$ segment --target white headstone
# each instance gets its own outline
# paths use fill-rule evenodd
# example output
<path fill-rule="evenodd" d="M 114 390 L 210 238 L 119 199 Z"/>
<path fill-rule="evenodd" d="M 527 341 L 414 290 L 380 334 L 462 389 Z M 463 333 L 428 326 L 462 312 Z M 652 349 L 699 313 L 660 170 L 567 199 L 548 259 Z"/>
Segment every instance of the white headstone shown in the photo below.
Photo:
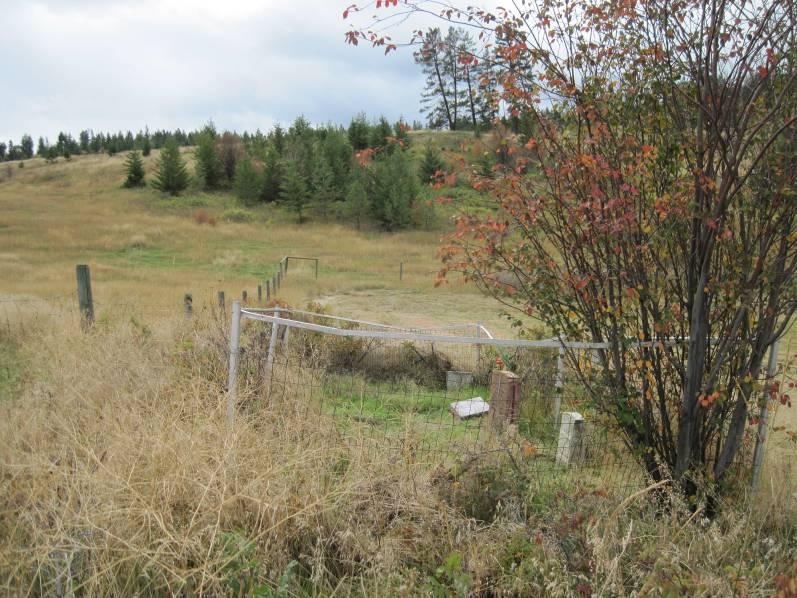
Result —
<path fill-rule="evenodd" d="M 569 465 L 579 461 L 583 457 L 584 424 L 585 424 L 583 416 L 576 412 L 562 412 L 560 418 L 560 428 L 556 459 L 557 463 L 564 465 Z"/>
<path fill-rule="evenodd" d="M 486 414 L 489 410 L 489 404 L 480 397 L 475 397 L 475 398 L 451 403 L 450 408 L 451 412 L 461 419 L 465 419 Z"/>

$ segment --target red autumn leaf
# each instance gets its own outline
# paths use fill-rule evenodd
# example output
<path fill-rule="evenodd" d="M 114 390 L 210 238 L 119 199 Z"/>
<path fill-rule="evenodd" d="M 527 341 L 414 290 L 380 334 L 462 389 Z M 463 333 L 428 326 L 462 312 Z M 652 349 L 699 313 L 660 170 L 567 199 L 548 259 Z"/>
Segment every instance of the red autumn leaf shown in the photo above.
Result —
<path fill-rule="evenodd" d="M 768 76 L 769 72 L 768 68 L 766 66 L 762 65 L 760 66 L 759 66 L 757 70 L 759 75 L 762 79 Z"/>

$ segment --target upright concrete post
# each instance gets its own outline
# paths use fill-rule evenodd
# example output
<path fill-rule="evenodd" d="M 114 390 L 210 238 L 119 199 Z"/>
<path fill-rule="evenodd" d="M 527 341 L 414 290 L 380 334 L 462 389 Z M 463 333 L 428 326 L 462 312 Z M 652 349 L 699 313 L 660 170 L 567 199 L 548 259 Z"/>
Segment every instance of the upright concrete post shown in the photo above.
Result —
<path fill-rule="evenodd" d="M 234 423 L 237 398 L 237 388 L 236 384 L 237 378 L 238 361 L 240 337 L 241 304 L 237 301 L 233 301 L 232 312 L 230 343 L 229 369 L 228 374 L 228 392 L 227 419 L 228 427 L 231 431 Z"/>
<path fill-rule="evenodd" d="M 561 420 L 559 436 L 557 448 L 556 463 L 568 466 L 582 461 L 584 456 L 584 430 L 585 424 L 583 416 L 576 412 L 565 412 L 561 414 Z"/>
<path fill-rule="evenodd" d="M 763 464 L 764 452 L 768 431 L 769 408 L 774 396 L 769 392 L 774 383 L 774 379 L 777 373 L 778 345 L 778 341 L 775 341 L 770 347 L 767 369 L 767 381 L 764 399 L 760 408 L 756 442 L 754 449 L 753 459 L 751 489 L 754 493 L 757 488 L 759 481 Z"/>

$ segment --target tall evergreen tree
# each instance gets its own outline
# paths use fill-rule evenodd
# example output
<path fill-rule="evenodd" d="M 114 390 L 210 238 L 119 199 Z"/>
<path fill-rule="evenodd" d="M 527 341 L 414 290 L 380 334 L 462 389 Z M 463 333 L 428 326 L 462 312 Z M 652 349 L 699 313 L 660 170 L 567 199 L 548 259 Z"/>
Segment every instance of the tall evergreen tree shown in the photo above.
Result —
<path fill-rule="evenodd" d="M 151 144 L 150 138 L 148 134 L 146 134 L 143 140 L 142 149 L 142 155 L 146 157 L 150 155 L 152 149 Z"/>
<path fill-rule="evenodd" d="M 263 166 L 261 192 L 261 200 L 267 202 L 272 202 L 279 199 L 282 179 L 281 170 L 281 164 L 279 159 L 279 155 L 275 148 L 271 146 L 267 146 L 263 154 Z"/>
<path fill-rule="evenodd" d="M 410 223 L 411 210 L 418 194 L 418 177 L 414 174 L 408 154 L 400 149 L 383 156 L 375 162 L 374 175 L 374 191 L 372 197 L 373 214 L 386 230 L 393 230 L 405 227 Z"/>
<path fill-rule="evenodd" d="M 250 157 L 246 156 L 237 162 L 234 183 L 234 189 L 237 196 L 245 205 L 252 205 L 256 203 L 260 197 L 262 189 L 261 177 L 260 179 Z"/>
<path fill-rule="evenodd" d="M 317 146 L 315 167 L 313 173 L 312 185 L 313 189 L 313 198 L 318 206 L 323 216 L 327 216 L 331 205 L 338 195 L 335 188 L 334 172 L 324 154 L 322 147 Z"/>
<path fill-rule="evenodd" d="M 346 198 L 345 210 L 347 215 L 355 224 L 357 231 L 361 229 L 362 224 L 368 216 L 370 212 L 370 207 L 367 193 L 362 176 L 354 176 L 348 188 Z"/>
<path fill-rule="evenodd" d="M 427 184 L 434 181 L 437 173 L 443 171 L 445 166 L 443 161 L 438 151 L 433 147 L 431 143 L 427 143 L 424 152 L 422 161 L 419 167 L 419 176 L 422 183 Z"/>
<path fill-rule="evenodd" d="M 300 224 L 304 222 L 304 211 L 308 203 L 308 192 L 304 177 L 300 173 L 295 162 L 291 160 L 287 160 L 283 168 L 284 174 L 280 195 L 280 199 L 290 208 L 296 212 Z"/>
<path fill-rule="evenodd" d="M 47 143 L 44 138 L 40 136 L 38 139 L 37 149 L 36 154 L 40 157 L 45 157 L 48 147 Z"/>
<path fill-rule="evenodd" d="M 368 148 L 370 128 L 364 113 L 360 113 L 351 120 L 348 130 L 348 135 L 349 143 L 355 151 L 359 151 Z"/>
<path fill-rule="evenodd" d="M 26 134 L 21 137 L 20 144 L 20 149 L 21 155 L 23 159 L 29 159 L 33 157 L 34 151 L 34 144 L 33 140 L 31 136 Z"/>
<path fill-rule="evenodd" d="M 175 138 L 170 137 L 166 142 L 158 158 L 155 177 L 151 185 L 156 189 L 175 196 L 187 188 L 189 179 L 186 165 L 180 153 L 179 147 Z"/>
<path fill-rule="evenodd" d="M 0 161 L 4 161 L 6 159 L 7 151 L 7 144 L 3 142 L 0 142 Z"/>
<path fill-rule="evenodd" d="M 204 188 L 210 190 L 217 189 L 221 184 L 224 175 L 222 165 L 217 153 L 216 146 L 216 136 L 215 127 L 211 121 L 196 137 L 196 147 L 194 151 L 196 175 Z"/>
<path fill-rule="evenodd" d="M 134 150 L 129 152 L 125 160 L 125 166 L 126 178 L 123 184 L 124 187 L 129 188 L 142 186 L 145 184 L 144 180 L 145 176 L 144 165 L 140 152 Z"/>

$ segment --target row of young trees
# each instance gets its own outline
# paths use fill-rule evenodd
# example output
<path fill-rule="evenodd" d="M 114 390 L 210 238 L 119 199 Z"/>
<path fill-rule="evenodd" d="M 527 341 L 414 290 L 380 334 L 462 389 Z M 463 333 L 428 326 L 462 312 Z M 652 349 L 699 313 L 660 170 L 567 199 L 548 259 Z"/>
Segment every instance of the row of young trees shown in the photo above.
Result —
<path fill-rule="evenodd" d="M 211 122 L 194 135 L 195 185 L 207 191 L 232 190 L 245 205 L 280 201 L 295 213 L 301 223 L 311 208 L 324 219 L 334 215 L 347 217 L 359 227 L 365 220 L 373 220 L 386 230 L 410 226 L 420 187 L 419 175 L 426 183 L 443 166 L 437 153 L 428 151 L 420 172 L 416 172 L 408 153 L 409 142 L 408 127 L 401 121 L 392 125 L 384 118 L 370 124 L 363 114 L 354 118 L 347 129 L 333 126 L 313 127 L 304 117 L 297 118 L 287 130 L 277 125 L 269 133 L 242 136 L 229 132 L 219 133 Z M 153 187 L 176 196 L 189 186 L 190 177 L 176 140 L 167 140 L 158 159 Z M 139 151 L 132 151 L 126 160 L 127 188 L 143 185 L 143 165 Z"/>

